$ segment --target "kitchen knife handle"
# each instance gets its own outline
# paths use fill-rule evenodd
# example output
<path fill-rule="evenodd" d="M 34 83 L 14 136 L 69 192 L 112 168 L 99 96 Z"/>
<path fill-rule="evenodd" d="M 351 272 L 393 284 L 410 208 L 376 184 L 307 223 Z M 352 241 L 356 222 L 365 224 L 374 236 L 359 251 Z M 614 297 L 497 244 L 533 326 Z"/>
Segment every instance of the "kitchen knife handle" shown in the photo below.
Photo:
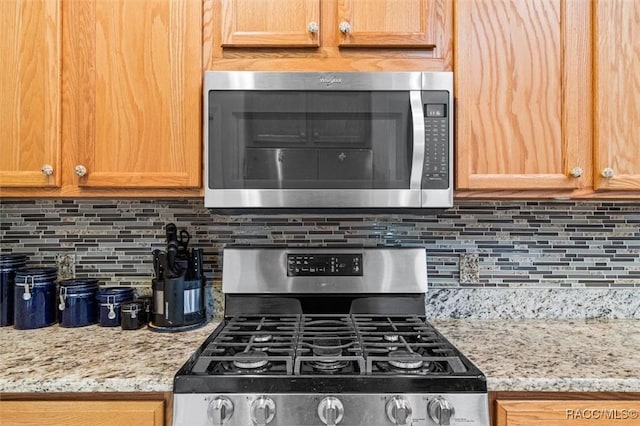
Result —
<path fill-rule="evenodd" d="M 178 243 L 174 240 L 170 241 L 167 247 L 167 264 L 169 272 L 172 278 L 180 276 L 183 271 L 181 270 L 180 265 L 176 262 L 177 258 L 178 250 Z"/>
<path fill-rule="evenodd" d="M 167 242 L 176 241 L 177 241 L 178 237 L 177 228 L 175 224 L 173 223 L 168 223 L 165 227 L 165 232 L 167 240 Z"/>
<path fill-rule="evenodd" d="M 199 280 L 203 278 L 203 254 L 202 249 L 192 249 L 192 260 L 193 264 L 194 278 Z"/>
<path fill-rule="evenodd" d="M 160 279 L 162 279 L 162 274 L 163 272 L 161 267 L 160 262 L 159 256 L 161 251 L 158 249 L 156 249 L 152 251 L 153 261 L 153 268 L 155 276 L 155 278 Z"/>

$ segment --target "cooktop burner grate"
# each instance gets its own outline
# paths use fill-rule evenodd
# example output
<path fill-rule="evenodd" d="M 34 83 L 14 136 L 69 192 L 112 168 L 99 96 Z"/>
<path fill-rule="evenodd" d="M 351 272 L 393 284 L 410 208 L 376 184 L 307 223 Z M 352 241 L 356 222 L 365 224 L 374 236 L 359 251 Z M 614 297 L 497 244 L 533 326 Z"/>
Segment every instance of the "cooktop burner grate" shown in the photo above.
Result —
<path fill-rule="evenodd" d="M 363 357 L 359 339 L 350 315 L 339 316 L 327 315 L 306 315 L 301 317 L 294 369 L 294 375 L 319 374 L 364 374 L 364 368 L 365 362 Z"/>
<path fill-rule="evenodd" d="M 298 333 L 299 321 L 298 315 L 291 316 L 243 316 L 230 318 L 216 336 L 202 351 L 193 368 L 193 373 L 202 374 L 284 374 L 291 375 L 293 371 L 293 361 Z"/>
<path fill-rule="evenodd" d="M 382 316 L 353 314 L 349 315 L 293 315 L 237 316 L 226 319 L 220 330 L 201 351 L 192 369 L 192 373 L 206 375 L 289 375 L 302 376 L 325 375 L 440 375 L 463 374 L 468 370 L 456 349 L 421 316 Z"/>

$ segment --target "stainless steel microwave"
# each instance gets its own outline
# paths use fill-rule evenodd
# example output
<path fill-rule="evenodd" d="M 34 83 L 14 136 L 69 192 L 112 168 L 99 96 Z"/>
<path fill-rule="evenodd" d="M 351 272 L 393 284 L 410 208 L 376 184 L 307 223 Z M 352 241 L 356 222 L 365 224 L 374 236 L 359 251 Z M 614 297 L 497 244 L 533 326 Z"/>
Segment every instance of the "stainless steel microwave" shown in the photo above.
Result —
<path fill-rule="evenodd" d="M 453 76 L 451 72 L 282 72 L 212 71 L 204 73 L 205 206 L 212 209 L 417 209 L 451 207 L 453 202 Z"/>

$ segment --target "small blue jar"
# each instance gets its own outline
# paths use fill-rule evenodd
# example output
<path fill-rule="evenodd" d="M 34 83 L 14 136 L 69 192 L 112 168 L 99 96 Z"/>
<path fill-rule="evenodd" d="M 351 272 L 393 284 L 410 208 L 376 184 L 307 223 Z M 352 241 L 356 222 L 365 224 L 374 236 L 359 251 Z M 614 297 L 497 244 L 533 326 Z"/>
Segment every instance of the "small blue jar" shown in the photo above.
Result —
<path fill-rule="evenodd" d="M 16 270 L 25 266 L 27 261 L 27 256 L 23 254 L 0 254 L 0 327 L 13 325 L 14 321 L 14 304 L 15 274 Z"/>
<path fill-rule="evenodd" d="M 128 302 L 124 302 L 121 307 L 121 328 L 124 330 L 136 330 L 146 326 L 146 315 L 144 311 L 144 306 L 143 301 L 135 300 Z"/>
<path fill-rule="evenodd" d="M 59 282 L 58 296 L 59 322 L 61 327 L 80 327 L 98 323 L 98 303 L 96 299 L 99 283 L 98 279 L 92 278 L 77 278 L 64 280 Z"/>
<path fill-rule="evenodd" d="M 45 327 L 56 323 L 56 290 L 57 268 L 47 267 L 31 267 L 16 269 L 15 278 L 14 305 L 14 327 L 17 329 L 33 329 Z"/>
<path fill-rule="evenodd" d="M 99 325 L 106 327 L 116 327 L 121 325 L 121 307 L 122 303 L 134 300 L 134 295 L 133 288 L 129 287 L 105 287 L 98 290 L 96 298 L 99 304 Z"/>

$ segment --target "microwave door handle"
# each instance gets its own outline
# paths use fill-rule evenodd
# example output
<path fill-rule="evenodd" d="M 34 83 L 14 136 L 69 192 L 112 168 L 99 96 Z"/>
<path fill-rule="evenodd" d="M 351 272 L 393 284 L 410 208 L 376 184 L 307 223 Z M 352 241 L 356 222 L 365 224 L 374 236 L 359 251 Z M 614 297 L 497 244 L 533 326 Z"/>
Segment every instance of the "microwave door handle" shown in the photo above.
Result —
<path fill-rule="evenodd" d="M 421 95 L 421 91 L 410 91 L 410 107 L 412 119 L 413 145 L 413 153 L 410 178 L 410 190 L 420 190 L 421 186 L 424 163 L 425 141 L 425 129 L 424 112 Z"/>

